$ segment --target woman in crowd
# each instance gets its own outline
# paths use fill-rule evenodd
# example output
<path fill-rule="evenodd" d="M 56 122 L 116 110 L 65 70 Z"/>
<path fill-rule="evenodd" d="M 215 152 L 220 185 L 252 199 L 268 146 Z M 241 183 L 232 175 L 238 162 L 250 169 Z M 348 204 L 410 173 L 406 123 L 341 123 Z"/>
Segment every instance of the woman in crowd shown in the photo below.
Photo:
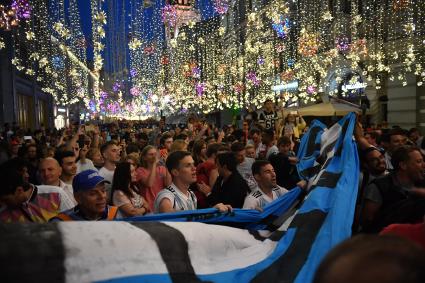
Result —
<path fill-rule="evenodd" d="M 282 136 L 286 136 L 291 137 L 293 141 L 297 141 L 300 137 L 303 132 L 303 130 L 306 126 L 306 123 L 301 115 L 297 113 L 298 114 L 289 113 L 284 120 L 283 125 L 281 125 L 281 129 L 280 131 Z"/>
<path fill-rule="evenodd" d="M 209 145 L 206 152 L 207 160 L 199 164 L 196 169 L 197 179 L 197 184 L 205 184 L 212 188 L 219 174 L 216 165 L 215 160 L 218 152 L 221 147 L 221 145 L 217 143 L 214 143 Z M 195 189 L 194 187 L 194 192 L 197 198 L 198 204 L 198 208 L 205 208 L 209 207 L 205 194 L 199 191 L 197 185 Z"/>
<path fill-rule="evenodd" d="M 135 186 L 136 178 L 136 173 L 135 166 L 127 162 L 122 163 L 118 164 L 114 172 L 112 187 L 112 204 L 118 207 L 121 213 L 126 217 L 130 217 L 139 215 L 143 215 L 150 211 L 149 205 L 143 197 L 137 193 L 137 187 Z"/>
<path fill-rule="evenodd" d="M 198 140 L 196 140 L 193 145 L 192 154 L 192 156 L 195 162 L 195 166 L 197 166 L 207 160 L 207 154 L 206 156 L 207 147 L 206 142 L 202 139 Z"/>
<path fill-rule="evenodd" d="M 158 164 L 159 160 L 158 152 L 156 147 L 148 145 L 143 150 L 141 154 L 141 166 L 137 170 L 137 182 L 139 186 L 139 191 L 142 196 L 146 199 L 152 212 L 153 210 L 154 201 L 159 191 L 171 184 L 171 177 L 165 167 Z"/>

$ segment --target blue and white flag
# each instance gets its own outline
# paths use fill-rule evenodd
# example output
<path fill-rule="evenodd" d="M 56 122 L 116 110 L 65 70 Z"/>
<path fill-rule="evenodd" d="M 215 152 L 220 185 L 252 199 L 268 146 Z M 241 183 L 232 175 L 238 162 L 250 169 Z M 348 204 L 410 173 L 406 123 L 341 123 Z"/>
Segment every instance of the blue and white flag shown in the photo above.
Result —
<path fill-rule="evenodd" d="M 307 193 L 297 187 L 265 207 L 263 211 L 236 209 L 230 213 L 223 214 L 214 209 L 208 209 L 131 218 L 126 221 L 106 222 L 81 222 L 53 223 L 45 225 L 0 225 L 0 259 L 3 264 L 4 278 L 13 278 L 17 281 L 102 282 L 279 282 L 311 282 L 318 264 L 331 248 L 351 235 L 351 229 L 357 192 L 359 165 L 356 146 L 352 136 L 355 123 L 355 114 L 349 114 L 329 129 L 319 122 L 313 122 L 309 131 L 302 139 L 298 157 L 300 161 L 298 167 L 300 175 L 309 182 Z M 27 273 L 25 266 L 31 267 Z"/>

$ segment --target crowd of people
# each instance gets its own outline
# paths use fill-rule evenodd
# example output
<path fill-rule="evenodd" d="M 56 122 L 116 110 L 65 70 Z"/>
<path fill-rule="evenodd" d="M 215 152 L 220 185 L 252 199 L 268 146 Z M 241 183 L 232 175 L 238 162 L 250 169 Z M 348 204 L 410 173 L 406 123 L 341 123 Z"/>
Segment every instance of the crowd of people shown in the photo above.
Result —
<path fill-rule="evenodd" d="M 301 115 L 292 112 L 283 117 L 275 109 L 274 103 L 270 100 L 265 102 L 264 109 L 250 112 L 244 117 L 241 129 L 233 125 L 221 129 L 201 119 L 190 117 L 184 126 L 170 127 L 163 117 L 155 128 L 136 122 L 124 121 L 98 125 L 93 124 L 73 125 L 61 130 L 51 130 L 43 128 L 33 132 L 5 125 L 0 144 L 0 221 L 5 223 L 16 222 L 38 222 L 84 220 L 108 220 L 157 213 L 168 213 L 212 207 L 224 212 L 237 208 L 261 210 L 265 206 L 297 186 L 308 191 L 306 181 L 299 178 L 296 167 L 298 161 L 296 154 L 302 136 L 309 127 Z M 390 128 L 385 124 L 363 128 L 359 122 L 353 135 L 358 145 L 361 169 L 353 232 L 401 234 L 425 246 L 425 228 L 424 224 L 425 206 L 425 140 L 417 129 L 406 130 L 399 127 Z"/>

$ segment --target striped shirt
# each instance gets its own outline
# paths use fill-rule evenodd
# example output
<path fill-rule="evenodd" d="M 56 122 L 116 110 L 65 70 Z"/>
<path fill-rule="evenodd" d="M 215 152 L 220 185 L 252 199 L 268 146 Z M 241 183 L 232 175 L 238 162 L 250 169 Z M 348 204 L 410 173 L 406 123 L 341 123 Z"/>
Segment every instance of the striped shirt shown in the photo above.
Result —
<path fill-rule="evenodd" d="M 197 210 L 197 200 L 195 195 L 190 189 L 186 195 L 172 183 L 171 185 L 164 189 L 159 192 L 155 200 L 154 205 L 154 212 L 159 214 L 159 207 L 162 199 L 166 198 L 170 200 L 173 205 L 173 207 L 176 211 L 187 210 Z"/>
<path fill-rule="evenodd" d="M 244 202 L 243 209 L 251 209 L 262 208 L 276 199 L 288 192 L 288 190 L 282 187 L 278 186 L 272 190 L 272 198 L 271 198 L 262 191 L 259 187 L 246 197 Z"/>

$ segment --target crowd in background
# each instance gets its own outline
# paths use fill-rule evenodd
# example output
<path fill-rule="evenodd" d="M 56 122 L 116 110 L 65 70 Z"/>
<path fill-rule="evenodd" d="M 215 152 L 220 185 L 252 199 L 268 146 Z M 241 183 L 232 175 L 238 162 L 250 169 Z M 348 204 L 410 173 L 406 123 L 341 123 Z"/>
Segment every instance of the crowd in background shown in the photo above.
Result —
<path fill-rule="evenodd" d="M 230 125 L 222 128 L 195 117 L 189 117 L 186 124 L 177 126 L 166 124 L 164 117 L 156 125 L 130 121 L 122 121 L 105 124 L 88 123 L 84 125 L 77 124 L 61 130 L 42 128 L 33 132 L 5 124 L 1 134 L 0 151 L 0 222 L 37 222 L 83 220 L 102 220 L 158 213 L 214 207 L 222 211 L 241 208 L 262 210 L 264 206 L 296 187 L 308 190 L 307 182 L 300 180 L 296 167 L 298 160 L 296 156 L 301 136 L 309 129 L 306 122 L 299 113 L 290 112 L 282 117 L 272 101 L 266 101 L 263 110 L 249 112 L 243 117 L 241 127 Z M 390 129 L 386 123 L 363 128 L 358 122 L 354 135 L 358 146 L 361 168 L 353 232 L 382 233 L 395 233 L 411 239 L 425 246 L 425 165 L 423 157 L 425 153 L 425 140 L 417 129 L 405 129 L 395 126 Z"/>

